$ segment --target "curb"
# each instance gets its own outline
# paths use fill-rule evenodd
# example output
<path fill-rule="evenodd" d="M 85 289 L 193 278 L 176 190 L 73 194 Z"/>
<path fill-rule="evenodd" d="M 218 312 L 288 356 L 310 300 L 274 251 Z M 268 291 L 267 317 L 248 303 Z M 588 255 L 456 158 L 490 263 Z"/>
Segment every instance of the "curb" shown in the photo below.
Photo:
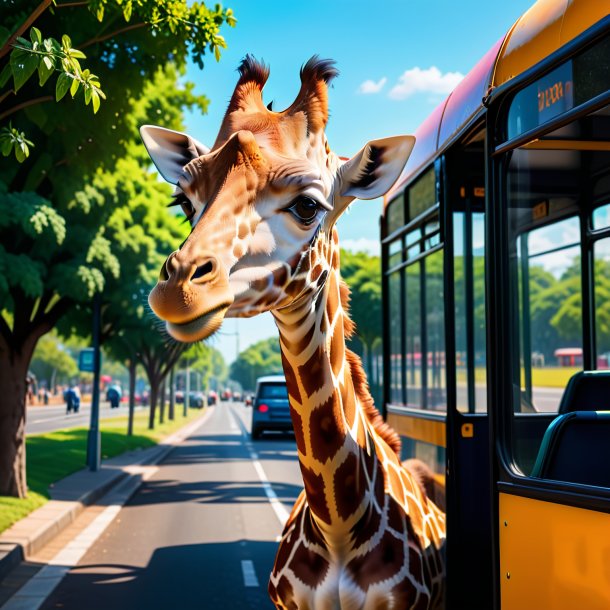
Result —
<path fill-rule="evenodd" d="M 99 473 L 102 480 L 93 486 L 85 489 L 77 495 L 51 491 L 51 499 L 44 505 L 14 524 L 0 535 L 0 581 L 22 561 L 40 550 L 75 520 L 85 509 L 130 478 L 136 481 L 132 493 L 136 491 L 142 481 L 141 475 L 133 472 L 133 467 L 156 465 L 206 421 L 213 411 L 213 407 L 207 407 L 202 415 L 167 437 L 163 441 L 151 448 L 127 453 L 112 459 L 131 455 L 135 458 L 139 455 L 140 459 L 132 459 L 126 463 L 117 465 L 105 463 L 98 473 L 90 473 L 86 468 L 68 476 L 86 479 Z"/>

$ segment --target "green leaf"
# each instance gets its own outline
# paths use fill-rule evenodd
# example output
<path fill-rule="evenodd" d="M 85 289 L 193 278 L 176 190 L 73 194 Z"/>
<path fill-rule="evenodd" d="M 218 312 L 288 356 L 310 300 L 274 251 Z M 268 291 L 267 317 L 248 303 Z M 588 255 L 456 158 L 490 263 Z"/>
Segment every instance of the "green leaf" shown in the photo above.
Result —
<path fill-rule="evenodd" d="M 40 62 L 38 68 L 39 77 L 39 81 L 40 87 L 44 85 L 54 71 L 54 63 L 50 57 L 44 56 Z"/>
<path fill-rule="evenodd" d="M 214 55 L 217 62 L 219 62 L 221 57 L 221 53 L 220 48 L 218 45 L 215 45 L 214 48 Z"/>
<path fill-rule="evenodd" d="M 100 4 L 97 9 L 96 14 L 97 19 L 101 22 L 103 20 L 104 16 L 104 9 L 103 5 Z"/>
<path fill-rule="evenodd" d="M 81 51 L 77 49 L 69 49 L 69 54 L 71 58 L 84 59 L 86 58 L 86 55 Z"/>
<path fill-rule="evenodd" d="M 13 75 L 14 85 L 15 91 L 18 91 L 27 81 L 37 69 L 39 61 L 39 57 L 36 55 L 16 48 L 11 54 L 10 59 L 10 63 Z"/>
<path fill-rule="evenodd" d="M 87 87 L 85 90 L 85 104 L 87 105 L 90 103 L 91 99 L 92 91 L 90 87 Z"/>
<path fill-rule="evenodd" d="M 99 110 L 100 104 L 100 99 L 98 94 L 94 89 L 91 94 L 91 97 L 94 114 Z"/>
<path fill-rule="evenodd" d="M 7 138 L 3 138 L 1 141 L 1 151 L 3 155 L 5 157 L 10 155 L 12 151 L 13 147 L 13 142 L 11 139 Z"/>
<path fill-rule="evenodd" d="M 18 42 L 23 46 L 27 48 L 31 48 L 32 46 L 31 42 L 26 39 L 22 37 L 17 37 L 16 40 Z"/>
<path fill-rule="evenodd" d="M 61 73 L 57 81 L 56 88 L 56 101 L 60 101 L 65 95 L 71 86 L 73 79 L 66 75 L 67 74 Z"/>
<path fill-rule="evenodd" d="M 72 43 L 70 38 L 68 35 L 64 34 L 63 36 L 62 34 L 62 45 L 63 49 L 67 52 L 71 49 Z"/>
<path fill-rule="evenodd" d="M 132 10 L 133 6 L 131 1 L 129 0 L 125 5 L 123 9 L 123 14 L 125 21 L 129 21 L 131 17 L 132 13 Z"/>
<path fill-rule="evenodd" d="M 22 147 L 23 146 L 17 145 L 14 146 L 15 154 L 16 158 L 19 163 L 22 163 L 28 155 L 26 154 L 27 148 L 27 146 L 25 146 L 25 152 Z"/>
<path fill-rule="evenodd" d="M 80 84 L 79 80 L 73 79 L 70 89 L 70 93 L 73 99 L 77 92 Z"/>
<path fill-rule="evenodd" d="M 10 64 L 11 63 L 7 63 L 4 68 L 0 74 L 0 88 L 4 87 L 12 75 L 12 70 Z"/>
<path fill-rule="evenodd" d="M 30 30 L 30 38 L 32 42 L 33 43 L 37 43 L 42 44 L 42 37 L 41 33 L 39 29 L 33 26 Z"/>

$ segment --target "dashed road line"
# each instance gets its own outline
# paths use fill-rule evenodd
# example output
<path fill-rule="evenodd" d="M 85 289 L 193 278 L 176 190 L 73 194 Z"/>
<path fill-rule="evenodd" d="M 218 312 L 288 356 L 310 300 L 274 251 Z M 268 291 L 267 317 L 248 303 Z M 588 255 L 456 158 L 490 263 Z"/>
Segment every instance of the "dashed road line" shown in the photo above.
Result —
<path fill-rule="evenodd" d="M 258 455 L 248 437 L 248 432 L 240 418 L 231 407 L 230 411 L 233 418 L 241 430 L 241 433 L 245 440 L 245 446 L 249 453 L 255 470 L 261 482 L 264 491 L 282 527 L 284 526 L 289 517 L 289 513 L 283 504 L 279 499 L 272 486 L 258 458 Z"/>
<path fill-rule="evenodd" d="M 259 583 L 254 567 L 252 560 L 241 560 L 241 565 L 243 578 L 245 587 L 259 587 Z"/>

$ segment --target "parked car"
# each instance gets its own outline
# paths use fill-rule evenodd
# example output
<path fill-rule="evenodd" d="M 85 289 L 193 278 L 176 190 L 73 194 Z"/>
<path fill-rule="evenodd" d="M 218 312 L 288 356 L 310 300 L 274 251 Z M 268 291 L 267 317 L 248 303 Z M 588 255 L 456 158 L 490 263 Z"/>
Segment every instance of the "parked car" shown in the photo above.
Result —
<path fill-rule="evenodd" d="M 200 392 L 189 392 L 188 396 L 189 400 L 189 407 L 194 408 L 202 408 L 205 404 L 205 400 L 204 395 Z"/>
<path fill-rule="evenodd" d="M 252 411 L 251 436 L 253 440 L 259 439 L 264 430 L 289 431 L 293 430 L 290 414 L 288 395 L 285 377 L 280 375 L 273 375 L 258 378 L 257 382 Z"/>
<path fill-rule="evenodd" d="M 218 400 L 218 395 L 216 391 L 212 390 L 208 391 L 207 403 L 209 406 L 217 404 Z"/>

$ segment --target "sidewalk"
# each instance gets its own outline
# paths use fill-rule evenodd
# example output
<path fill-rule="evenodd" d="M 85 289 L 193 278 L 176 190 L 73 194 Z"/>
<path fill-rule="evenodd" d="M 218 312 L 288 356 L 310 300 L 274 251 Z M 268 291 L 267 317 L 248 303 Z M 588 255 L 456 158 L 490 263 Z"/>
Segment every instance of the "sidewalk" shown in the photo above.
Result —
<path fill-rule="evenodd" d="M 0 535 L 0 580 L 24 559 L 36 553 L 73 522 L 86 506 L 93 504 L 110 490 L 128 477 L 141 478 L 142 467 L 156 464 L 163 460 L 168 453 L 200 426 L 211 411 L 207 407 L 202 415 L 165 439 L 154 447 L 128 452 L 104 461 L 99 471 L 93 472 L 86 469 L 77 472 L 54 484 L 49 490 L 51 500 L 43 506 L 12 526 Z M 134 492 L 138 485 L 134 485 Z"/>

